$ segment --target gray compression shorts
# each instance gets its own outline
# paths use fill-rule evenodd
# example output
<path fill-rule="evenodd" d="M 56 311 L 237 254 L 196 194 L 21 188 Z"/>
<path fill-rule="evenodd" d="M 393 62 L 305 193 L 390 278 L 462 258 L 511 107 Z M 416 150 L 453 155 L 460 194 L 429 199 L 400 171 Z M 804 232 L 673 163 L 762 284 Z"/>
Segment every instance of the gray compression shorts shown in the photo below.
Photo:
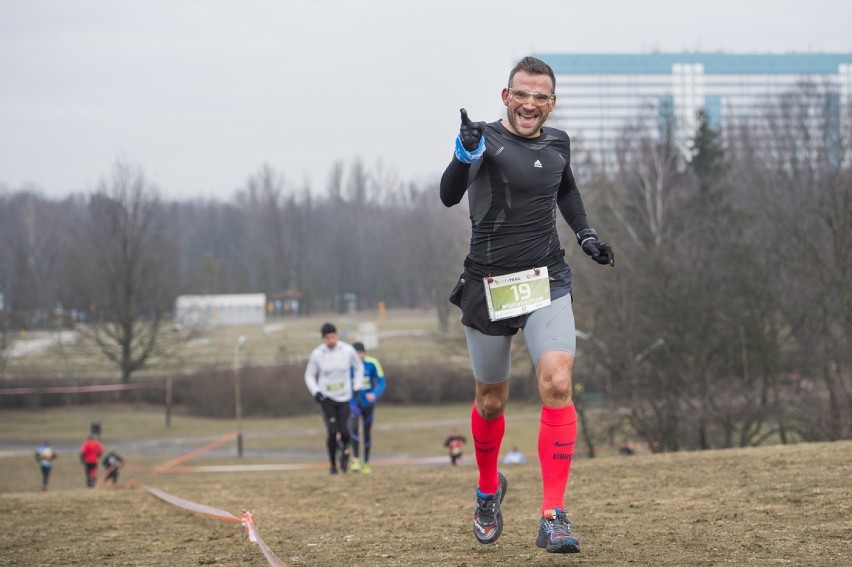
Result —
<path fill-rule="evenodd" d="M 554 301 L 548 306 L 535 311 L 528 318 L 522 332 L 526 347 L 535 366 L 544 352 L 554 350 L 576 354 L 576 335 L 575 322 L 572 307 L 572 295 L 568 294 Z M 474 376 L 477 381 L 493 384 L 506 380 L 509 376 L 511 368 L 511 346 L 512 336 L 491 336 L 466 326 L 464 328 Z"/>

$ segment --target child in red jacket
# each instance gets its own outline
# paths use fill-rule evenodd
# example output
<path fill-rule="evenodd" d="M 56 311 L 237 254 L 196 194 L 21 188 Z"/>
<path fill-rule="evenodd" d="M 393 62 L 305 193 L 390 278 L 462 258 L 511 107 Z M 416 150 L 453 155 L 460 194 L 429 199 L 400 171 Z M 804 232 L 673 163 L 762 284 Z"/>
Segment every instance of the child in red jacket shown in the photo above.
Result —
<path fill-rule="evenodd" d="M 80 459 L 85 468 L 86 482 L 87 487 L 94 487 L 97 481 L 98 473 L 98 463 L 99 459 L 104 452 L 104 448 L 94 435 L 90 434 L 87 439 L 82 445 L 80 451 Z"/>

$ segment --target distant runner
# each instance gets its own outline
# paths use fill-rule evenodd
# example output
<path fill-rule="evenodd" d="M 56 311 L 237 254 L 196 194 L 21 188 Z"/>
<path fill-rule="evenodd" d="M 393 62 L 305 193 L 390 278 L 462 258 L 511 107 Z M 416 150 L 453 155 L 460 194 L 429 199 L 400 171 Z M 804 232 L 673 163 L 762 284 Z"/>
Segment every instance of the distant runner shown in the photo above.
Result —
<path fill-rule="evenodd" d="M 352 346 L 338 339 L 336 326 L 326 322 L 321 329 L 323 343 L 314 349 L 310 355 L 304 377 L 307 387 L 315 401 L 319 404 L 327 431 L 327 447 L 330 464 L 329 472 L 334 475 L 338 474 L 337 452 L 340 447 L 340 456 L 339 469 L 345 473 L 348 469 L 350 437 L 348 426 L 349 414 L 349 403 L 353 396 L 353 391 L 357 392 L 363 389 L 364 384 L 363 363 Z"/>
<path fill-rule="evenodd" d="M 359 342 L 352 344 L 363 363 L 363 368 L 365 383 L 365 388 L 353 396 L 350 402 L 350 412 L 349 427 L 351 439 L 353 457 L 351 468 L 353 472 L 371 473 L 371 468 L 369 463 L 372 439 L 371 433 L 376 402 L 385 390 L 386 382 L 381 365 L 375 357 L 366 355 L 364 343 Z M 363 445 L 363 462 L 359 459 L 359 445 Z M 361 424 L 363 420 L 363 439 L 360 434 Z"/>

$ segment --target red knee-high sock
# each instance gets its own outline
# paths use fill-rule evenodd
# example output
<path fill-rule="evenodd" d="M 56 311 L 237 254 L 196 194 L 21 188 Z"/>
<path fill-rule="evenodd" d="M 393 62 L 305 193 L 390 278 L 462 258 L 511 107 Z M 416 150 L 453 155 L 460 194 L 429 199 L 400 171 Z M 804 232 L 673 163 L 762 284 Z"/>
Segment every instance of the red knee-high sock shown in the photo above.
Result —
<path fill-rule="evenodd" d="M 503 414 L 493 420 L 487 420 L 480 416 L 474 403 L 471 415 L 471 427 L 475 456 L 479 473 L 479 490 L 485 494 L 493 494 L 497 492 L 499 486 L 498 469 L 498 462 L 501 443 L 505 432 L 505 420 Z"/>
<path fill-rule="evenodd" d="M 543 406 L 541 411 L 538 444 L 538 450 L 543 487 L 542 514 L 546 510 L 556 507 L 564 510 L 564 497 L 574 451 L 577 431 L 576 425 L 577 419 L 574 405 L 562 408 L 555 408 Z"/>

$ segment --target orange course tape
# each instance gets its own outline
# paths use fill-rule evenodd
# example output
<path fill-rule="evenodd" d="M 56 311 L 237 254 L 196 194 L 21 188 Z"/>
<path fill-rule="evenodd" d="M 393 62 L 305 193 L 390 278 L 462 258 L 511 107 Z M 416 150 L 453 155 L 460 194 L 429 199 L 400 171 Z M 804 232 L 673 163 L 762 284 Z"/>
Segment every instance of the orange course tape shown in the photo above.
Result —
<path fill-rule="evenodd" d="M 150 486 L 143 485 L 144 489 L 153 495 L 169 503 L 186 510 L 205 515 L 233 523 L 241 523 L 241 519 L 225 511 L 201 504 L 199 504 L 177 497 Z"/>
<path fill-rule="evenodd" d="M 157 474 L 162 473 L 175 466 L 220 445 L 237 437 L 239 431 L 234 431 L 206 445 L 174 459 L 160 466 L 153 468 L 152 473 Z"/>
<path fill-rule="evenodd" d="M 249 540 L 257 543 L 264 556 L 272 567 L 287 567 L 285 563 L 272 552 L 265 543 L 256 529 L 253 522 L 253 514 L 247 512 L 243 512 L 243 524 L 247 533 Z"/>
<path fill-rule="evenodd" d="M 228 512 L 180 498 L 150 486 L 142 485 L 144 489 L 154 496 L 176 506 L 192 512 L 198 513 L 233 523 L 238 523 L 242 525 L 244 537 L 257 544 L 270 566 L 275 567 L 287 567 L 285 563 L 271 551 L 260 536 L 254 524 L 254 517 L 252 513 L 244 510 L 241 518 L 237 518 Z"/>

